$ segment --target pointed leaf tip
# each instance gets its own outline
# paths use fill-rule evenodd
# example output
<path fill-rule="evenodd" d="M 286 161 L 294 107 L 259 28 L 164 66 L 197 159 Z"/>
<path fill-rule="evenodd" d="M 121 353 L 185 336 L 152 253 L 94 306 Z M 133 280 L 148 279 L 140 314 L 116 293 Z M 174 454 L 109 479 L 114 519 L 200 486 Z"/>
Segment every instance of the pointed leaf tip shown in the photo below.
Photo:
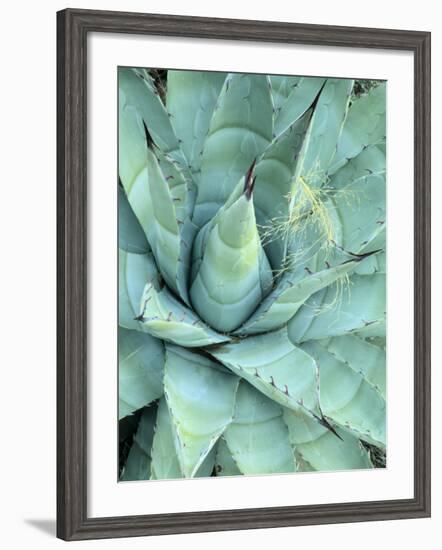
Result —
<path fill-rule="evenodd" d="M 153 146 L 157 147 L 150 133 L 144 120 L 142 120 L 145 134 L 147 146 L 149 149 L 153 151 Z"/>
<path fill-rule="evenodd" d="M 256 174 L 254 177 L 253 172 L 257 161 L 256 157 L 255 157 L 245 176 L 244 193 L 247 199 L 250 200 L 252 196 L 255 183 L 256 179 Z"/>

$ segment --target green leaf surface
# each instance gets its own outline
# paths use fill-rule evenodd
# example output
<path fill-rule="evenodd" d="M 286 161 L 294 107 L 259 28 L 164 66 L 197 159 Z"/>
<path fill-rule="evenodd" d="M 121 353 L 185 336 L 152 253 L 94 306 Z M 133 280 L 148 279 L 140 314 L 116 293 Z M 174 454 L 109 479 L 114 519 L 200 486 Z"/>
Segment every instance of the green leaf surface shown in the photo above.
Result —
<path fill-rule="evenodd" d="M 164 346 L 162 342 L 143 332 L 129 330 L 119 327 L 118 331 L 119 377 L 119 419 L 147 405 L 163 394 Z"/>
<path fill-rule="evenodd" d="M 151 253 L 143 254 L 135 254 L 119 249 L 119 281 L 118 285 L 119 289 L 119 325 L 128 329 L 142 330 L 141 324 L 135 319 L 139 314 L 143 289 L 147 283 L 158 284 L 157 270 Z"/>
<path fill-rule="evenodd" d="M 271 399 L 282 405 L 295 409 L 304 408 L 311 411 L 317 410 L 318 396 L 317 365 L 312 357 L 299 348 L 293 345 L 288 338 L 286 328 L 279 331 L 247 338 L 234 343 L 221 345 L 208 351 L 227 367 L 254 386 Z"/>
<path fill-rule="evenodd" d="M 296 313 L 311 295 L 328 286 L 344 275 L 352 271 L 358 261 L 348 261 L 341 264 L 315 273 L 297 272 L 286 272 L 278 282 L 276 287 L 262 302 L 245 324 L 235 332 L 240 335 L 246 335 L 262 333 L 277 329 L 285 325 Z"/>
<path fill-rule="evenodd" d="M 177 139 L 168 114 L 159 96 L 153 80 L 146 70 L 120 67 L 118 71 L 119 99 L 120 109 L 119 122 L 120 134 L 119 141 L 120 153 L 119 157 L 120 175 L 125 189 L 133 179 L 133 172 L 125 169 L 127 159 L 132 158 L 131 149 L 133 150 L 134 139 L 138 140 L 138 147 L 140 138 L 144 138 L 143 121 L 156 144 L 164 153 L 169 154 L 183 169 L 188 171 L 188 166 Z M 139 133 L 126 132 L 124 120 L 135 118 L 139 128 Z M 132 173 L 132 180 L 127 179 L 128 172 Z"/>
<path fill-rule="evenodd" d="M 160 167 L 156 153 L 150 149 L 146 151 L 147 165 L 147 171 L 143 171 L 130 189 L 126 189 L 129 201 L 146 235 L 159 269 L 169 287 L 177 292 L 185 302 L 188 302 L 187 289 L 187 274 L 183 273 L 179 278 L 179 269 L 184 266 L 188 269 L 188 261 L 183 263 L 181 249 L 182 245 L 188 252 L 192 243 L 182 244 L 178 219 L 173 195 Z M 163 158 L 163 163 L 167 161 Z"/>
<path fill-rule="evenodd" d="M 143 293 L 140 319 L 143 330 L 160 339 L 186 347 L 198 347 L 211 345 L 229 341 L 229 337 L 216 332 L 202 322 L 193 311 L 175 298 L 166 287 L 158 290 L 154 285 L 147 285 Z"/>
<path fill-rule="evenodd" d="M 347 364 L 339 360 L 318 343 L 308 342 L 301 347 L 317 360 L 320 370 L 320 401 L 323 414 L 337 424 L 350 431 L 358 437 L 368 442 L 381 447 L 385 447 L 386 439 L 386 403 L 380 392 L 368 382 L 363 375 L 356 372 Z"/>
<path fill-rule="evenodd" d="M 204 145 L 201 164 L 201 174 L 194 214 L 194 221 L 200 228 L 209 221 L 228 198 L 236 184 L 245 173 L 254 159 L 262 153 L 272 139 L 272 102 L 267 77 L 263 75 L 232 74 L 227 77 L 221 90 Z"/>
<path fill-rule="evenodd" d="M 339 287 L 334 284 L 315 294 L 302 306 L 288 324 L 288 334 L 291 341 L 296 344 L 310 340 L 322 339 L 334 336 L 339 336 L 362 330 L 384 326 L 386 305 L 386 297 L 385 274 L 376 273 L 372 275 L 354 275 L 350 277 L 349 284 Z"/>
<path fill-rule="evenodd" d="M 215 467 L 216 476 L 231 476 L 242 475 L 242 472 L 240 471 L 224 438 L 221 436 L 218 441 L 216 448 Z"/>
<path fill-rule="evenodd" d="M 356 254 L 385 248 L 386 194 L 385 167 L 385 156 L 379 148 L 373 147 L 364 150 L 354 159 L 347 164 L 332 177 L 328 186 L 331 191 L 329 203 L 334 212 L 334 219 L 335 225 L 339 225 L 338 237 L 336 243 L 347 251 Z"/>
<path fill-rule="evenodd" d="M 185 477 L 193 477 L 204 460 L 232 419 L 234 410 L 235 398 L 239 379 L 230 373 L 219 370 L 215 363 L 202 355 L 180 348 L 168 345 L 166 349 L 166 357 L 164 383 L 164 390 L 174 428 L 176 432 L 175 445 L 182 471 Z"/>
<path fill-rule="evenodd" d="M 283 104 L 287 99 L 296 84 L 300 81 L 302 77 L 289 76 L 277 75 L 270 75 L 269 77 L 271 85 L 272 96 L 275 112 L 275 116 L 277 116 Z"/>
<path fill-rule="evenodd" d="M 296 168 L 294 180 L 301 178 L 312 189 L 321 187 L 324 183 L 329 165 L 336 150 L 336 144 L 341 132 L 347 112 L 349 100 L 354 81 L 343 79 L 328 79 L 322 89 L 314 109 Z M 296 201 L 296 195 L 292 200 Z"/>
<path fill-rule="evenodd" d="M 121 476 L 119 481 L 129 481 L 146 480 L 150 478 L 151 474 L 151 451 L 154 434 L 154 430 L 156 414 L 156 407 L 151 406 L 144 409 L 140 417 L 137 430 Z"/>
<path fill-rule="evenodd" d="M 348 335 L 333 338 L 320 343 L 335 357 L 346 364 L 356 372 L 363 376 L 366 381 L 379 391 L 383 398 L 386 399 L 386 358 L 384 349 L 370 342 L 352 335 Z"/>
<path fill-rule="evenodd" d="M 282 408 L 276 404 L 246 382 L 242 381 L 239 386 L 237 394 L 234 420 L 225 432 L 224 437 L 226 441 L 234 462 L 242 473 L 247 475 L 294 472 L 295 468 L 294 456 L 289 441 L 287 427 L 282 418 Z"/>
<path fill-rule="evenodd" d="M 198 181 L 201 165 L 201 155 L 204 143 L 215 106 L 223 84 L 226 78 L 226 73 L 173 70 L 169 70 L 167 74 L 167 108 L 177 137 L 181 144 L 181 148 L 187 159 L 194 178 Z"/>
<path fill-rule="evenodd" d="M 372 469 L 372 465 L 368 453 L 357 438 L 339 427 L 335 428 L 340 438 L 304 414 L 284 408 L 284 420 L 288 426 L 290 442 L 294 447 L 296 456 L 299 457 L 316 471 L 333 471 L 359 469 Z"/>
<path fill-rule="evenodd" d="M 231 206 L 220 211 L 216 221 L 206 234 L 206 243 L 198 270 L 190 290 L 192 304 L 196 311 L 208 324 L 217 330 L 224 332 L 232 331 L 248 318 L 269 291 L 272 283 L 272 275 L 270 266 L 261 245 L 255 219 L 253 201 L 244 192 Z"/>
<path fill-rule="evenodd" d="M 151 479 L 177 479 L 183 477 L 175 446 L 176 433 L 173 427 L 172 421 L 165 397 L 162 397 L 159 402 L 156 422 L 151 454 Z"/>
<path fill-rule="evenodd" d="M 267 255 L 274 271 L 280 269 L 284 257 L 285 245 L 283 235 L 278 233 L 278 227 L 287 220 L 289 213 L 289 203 L 293 177 L 297 158 L 301 148 L 311 113 L 309 111 L 297 121 L 284 133 L 272 141 L 259 160 L 254 171 L 256 178 L 253 198 L 258 226 Z"/>
<path fill-rule="evenodd" d="M 274 135 L 279 136 L 282 134 L 304 115 L 306 111 L 310 108 L 324 84 L 325 79 L 313 77 L 301 77 L 297 83 L 293 86 L 291 91 L 286 100 L 282 105 L 275 118 L 274 129 Z"/>
<path fill-rule="evenodd" d="M 366 94 L 355 99 L 349 109 L 348 115 L 346 120 L 338 143 L 336 152 L 329 170 L 330 175 L 334 173 L 350 159 L 354 158 L 365 148 L 371 145 L 382 143 L 385 139 L 386 133 L 386 83 L 384 82 L 372 89 Z"/>
<path fill-rule="evenodd" d="M 355 267 L 354 273 L 361 275 L 371 275 L 377 273 L 381 273 L 386 274 L 386 251 L 381 251 L 365 258 Z"/>
<path fill-rule="evenodd" d="M 149 252 L 150 248 L 148 244 L 143 230 L 131 208 L 124 191 L 119 185 L 118 187 L 118 229 L 119 247 L 127 252 L 143 254 Z"/>

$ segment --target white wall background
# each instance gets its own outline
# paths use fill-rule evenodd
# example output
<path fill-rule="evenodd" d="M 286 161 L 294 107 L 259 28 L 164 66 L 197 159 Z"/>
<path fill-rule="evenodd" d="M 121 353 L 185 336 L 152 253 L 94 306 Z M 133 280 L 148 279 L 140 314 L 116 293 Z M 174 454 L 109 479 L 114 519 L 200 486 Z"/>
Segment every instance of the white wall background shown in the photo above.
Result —
<path fill-rule="evenodd" d="M 7 549 L 29 548 L 49 550 L 64 544 L 54 538 L 55 498 L 55 55 L 55 11 L 67 7 L 81 7 L 180 14 L 260 19 L 329 24 L 401 28 L 433 31 L 433 206 L 442 203 L 440 152 L 442 148 L 441 106 L 442 68 L 442 20 L 438 2 L 430 0 L 390 2 L 384 0 L 291 2 L 280 0 L 259 3 L 230 0 L 211 2 L 200 0 L 156 0 L 144 1 L 97 0 L 93 3 L 58 0 L 37 2 L 25 1 L 2 4 L 0 115 L 2 161 L 0 167 L 2 185 L 0 223 L 2 246 L 0 313 L 2 328 L 1 394 L 0 405 L 2 423 L 0 460 L 2 477 L 0 488 L 2 528 L 2 545 Z M 434 206 L 433 247 L 434 252 L 433 267 L 433 385 L 435 398 L 433 402 L 433 519 L 191 535 L 78 543 L 70 546 L 140 548 L 151 545 L 158 549 L 169 549 L 179 545 L 195 549 L 251 546 L 258 548 L 280 545 L 300 548 L 357 549 L 390 548 L 412 549 L 423 545 L 430 549 L 438 547 L 437 541 L 442 535 L 442 485 L 441 481 L 442 433 L 438 420 L 442 417 L 442 399 L 437 397 L 441 384 L 441 324 L 437 306 L 441 306 L 441 294 L 442 266 L 440 250 L 441 218 Z"/>

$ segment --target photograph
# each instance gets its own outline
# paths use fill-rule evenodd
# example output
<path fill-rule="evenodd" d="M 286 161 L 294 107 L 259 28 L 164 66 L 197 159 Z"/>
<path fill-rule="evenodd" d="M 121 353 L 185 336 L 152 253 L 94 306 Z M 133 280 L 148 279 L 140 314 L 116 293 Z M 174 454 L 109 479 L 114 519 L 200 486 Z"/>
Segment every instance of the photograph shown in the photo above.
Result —
<path fill-rule="evenodd" d="M 114 174 L 118 201 L 118 342 L 108 342 L 118 347 L 118 472 L 114 472 L 119 482 L 364 470 L 388 468 L 386 327 L 387 319 L 386 281 L 388 261 L 386 201 L 388 180 L 387 81 L 358 78 L 203 71 L 162 68 L 118 66 L 118 174 Z"/>

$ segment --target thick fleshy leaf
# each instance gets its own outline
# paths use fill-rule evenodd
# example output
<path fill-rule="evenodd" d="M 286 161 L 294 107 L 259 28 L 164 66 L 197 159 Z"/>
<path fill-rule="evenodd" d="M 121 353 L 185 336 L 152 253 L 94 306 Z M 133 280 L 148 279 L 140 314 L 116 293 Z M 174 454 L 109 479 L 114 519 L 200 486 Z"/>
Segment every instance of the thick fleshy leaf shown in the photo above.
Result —
<path fill-rule="evenodd" d="M 147 285 L 142 296 L 140 322 L 143 330 L 160 339 L 186 347 L 198 347 L 211 345 L 229 341 L 229 337 L 219 334 L 204 324 L 194 312 L 174 297 L 166 287 L 158 290 L 154 285 Z"/>
<path fill-rule="evenodd" d="M 381 251 L 364 258 L 356 267 L 354 273 L 361 275 L 371 275 L 377 273 L 386 273 L 386 255 L 385 251 Z"/>
<path fill-rule="evenodd" d="M 187 159 L 194 178 L 198 180 L 201 164 L 201 154 L 217 99 L 227 75 L 220 72 L 169 70 L 167 74 L 167 109 L 171 118 L 171 122 L 181 146 L 181 148 Z"/>
<path fill-rule="evenodd" d="M 339 224 L 339 236 L 336 240 L 336 244 L 342 247 L 347 251 L 355 254 L 377 250 L 385 247 L 386 193 L 385 170 L 385 156 L 379 148 L 373 147 L 363 151 L 334 175 L 328 185 L 330 191 L 329 202 L 335 214 L 335 225 Z"/>
<path fill-rule="evenodd" d="M 386 403 L 380 392 L 374 386 L 367 382 L 364 376 L 355 371 L 347 364 L 339 360 L 318 343 L 308 342 L 302 346 L 309 354 L 315 357 L 318 362 L 320 370 L 320 401 L 323 414 L 334 422 L 347 429 L 363 440 L 381 447 L 385 446 L 386 440 Z"/>
<path fill-rule="evenodd" d="M 285 251 L 284 240 L 278 229 L 287 219 L 289 214 L 289 201 L 296 162 L 305 134 L 311 113 L 309 112 L 298 120 L 284 133 L 270 144 L 259 160 L 254 171 L 256 178 L 253 198 L 258 226 L 267 255 L 274 271 L 280 269 Z"/>
<path fill-rule="evenodd" d="M 301 279 L 299 272 L 286 272 L 278 282 L 276 287 L 263 301 L 246 323 L 235 332 L 240 335 L 246 335 L 262 333 L 274 330 L 283 326 L 291 319 L 311 295 L 335 282 L 339 278 L 352 271 L 358 262 L 354 260 L 345 262 L 337 266 L 314 273 L 302 272 Z"/>
<path fill-rule="evenodd" d="M 386 132 L 386 84 L 385 82 L 372 89 L 366 94 L 355 99 L 351 105 L 339 140 L 335 156 L 329 170 L 330 174 L 334 173 L 349 160 L 357 156 L 362 150 L 368 146 L 381 143 L 385 140 Z"/>
<path fill-rule="evenodd" d="M 171 288 L 187 302 L 187 284 L 189 265 L 189 259 L 195 228 L 190 221 L 195 197 L 195 192 L 186 160 L 181 152 L 167 113 L 157 94 L 152 80 L 146 71 L 141 70 L 121 69 L 119 75 L 120 94 L 119 121 L 119 174 L 129 203 L 143 229 L 162 274 Z M 146 141 L 146 129 L 155 146 Z"/>
<path fill-rule="evenodd" d="M 272 283 L 272 275 L 270 266 L 261 245 L 255 219 L 253 203 L 247 189 L 230 207 L 220 210 L 216 223 L 208 230 L 205 241 L 206 242 L 199 268 L 190 290 L 192 305 L 200 316 L 211 326 L 217 330 L 224 332 L 232 331 L 248 318 L 269 291 Z"/>
<path fill-rule="evenodd" d="M 164 153 L 168 154 L 180 165 L 183 170 L 188 170 L 188 165 L 182 153 L 168 114 L 158 94 L 153 80 L 145 69 L 122 68 L 118 69 L 119 98 L 120 102 L 119 123 L 119 169 L 124 188 L 128 187 L 134 179 L 134 170 L 126 170 L 126 165 L 133 157 L 134 146 L 143 147 L 142 143 L 144 134 L 143 122 L 147 127 L 154 141 Z M 139 129 L 138 133 L 134 131 L 133 123 L 130 122 L 131 128 L 125 128 L 125 123 L 131 119 L 135 119 Z"/>
<path fill-rule="evenodd" d="M 286 328 L 279 331 L 257 336 L 253 336 L 234 343 L 222 345 L 208 351 L 227 367 L 254 386 L 263 393 L 278 403 L 293 409 L 301 408 L 311 411 L 317 411 L 318 395 L 318 376 L 317 365 L 311 356 L 292 344 L 288 338 Z"/>
<path fill-rule="evenodd" d="M 195 478 L 206 477 L 211 477 L 214 473 L 215 466 L 216 448 L 216 444 L 210 451 L 204 459 L 204 460 L 198 469 L 194 476 Z"/>
<path fill-rule="evenodd" d="M 141 226 L 131 208 L 124 191 L 119 185 L 118 188 L 118 229 L 119 247 L 127 252 L 143 254 L 149 252 L 150 248 L 147 242 L 145 235 Z"/>
<path fill-rule="evenodd" d="M 151 454 L 152 459 L 151 466 L 151 479 L 155 480 L 168 479 L 175 479 L 184 478 L 175 448 L 176 433 L 165 398 L 164 397 L 159 400 L 157 419 L 156 422 Z M 200 466 L 194 477 L 208 477 L 211 475 L 215 465 L 215 449 L 212 449 Z"/>
<path fill-rule="evenodd" d="M 169 287 L 179 294 L 184 301 L 188 303 L 187 288 L 187 271 L 179 274 L 179 270 L 185 268 L 188 272 L 191 242 L 183 244 L 180 232 L 179 222 L 184 223 L 184 220 L 178 220 L 174 199 L 169 185 L 165 178 L 157 157 L 157 153 L 152 149 L 146 149 L 147 169 L 141 173 L 132 186 L 126 189 L 128 199 L 146 235 L 159 269 Z M 183 259 L 182 248 L 187 253 Z M 163 157 L 162 162 L 167 164 L 167 160 Z"/>
<path fill-rule="evenodd" d="M 151 479 L 175 479 L 183 477 L 175 447 L 175 440 L 176 436 L 165 397 L 162 397 L 159 402 L 151 453 Z"/>
<path fill-rule="evenodd" d="M 200 228 L 209 221 L 230 195 L 234 187 L 252 163 L 265 149 L 272 139 L 272 102 L 267 77 L 263 75 L 231 74 L 226 79 L 220 93 L 217 106 L 214 111 L 202 155 L 201 174 L 194 214 L 194 221 Z"/>
<path fill-rule="evenodd" d="M 336 144 L 341 132 L 343 123 L 347 114 L 348 104 L 353 84 L 353 80 L 339 79 L 328 79 L 325 83 L 317 100 L 298 161 L 294 178 L 295 184 L 295 191 L 292 200 L 296 202 L 296 181 L 301 178 L 305 185 L 314 189 L 320 188 L 324 184 L 328 167 L 336 150 Z"/>
<path fill-rule="evenodd" d="M 151 473 L 151 451 L 154 434 L 154 430 L 156 415 L 156 407 L 152 406 L 144 409 L 139 420 L 138 427 L 121 476 L 119 481 L 128 481 L 145 480 L 150 479 Z"/>
<path fill-rule="evenodd" d="M 275 113 L 275 117 L 277 116 L 283 104 L 286 100 L 295 86 L 300 81 L 302 77 L 275 75 L 270 75 L 269 77 L 271 85 L 272 96 Z"/>
<path fill-rule="evenodd" d="M 370 329 L 372 337 L 378 328 L 383 333 L 385 325 L 386 297 L 385 274 L 376 273 L 372 275 L 354 275 L 350 277 L 348 284 L 338 285 L 334 284 L 315 294 L 302 306 L 288 324 L 288 334 L 291 341 L 296 344 L 310 340 L 320 339 L 347 334 L 358 331 Z"/>
<path fill-rule="evenodd" d="M 385 175 L 386 171 L 386 154 L 385 149 L 378 145 L 372 145 L 366 147 L 354 157 L 348 160 L 345 165 L 340 168 L 330 176 L 330 181 L 327 187 L 331 187 L 339 189 L 343 188 L 350 183 L 363 177 L 371 174 L 378 175 Z"/>
<path fill-rule="evenodd" d="M 214 362 L 200 354 L 178 347 L 167 345 L 164 382 L 164 390 L 173 425 L 177 435 L 175 439 L 176 450 L 184 477 L 193 477 L 204 460 L 232 419 L 234 410 L 236 392 L 238 387 L 239 379 L 228 371 L 220 370 Z"/>
<path fill-rule="evenodd" d="M 288 426 L 290 442 L 294 447 L 295 455 L 301 458 L 317 471 L 332 471 L 356 469 L 372 469 L 372 465 L 368 453 L 363 447 L 358 439 L 343 429 L 335 427 L 338 437 L 332 432 L 302 413 L 284 409 L 284 420 Z"/>
<path fill-rule="evenodd" d="M 143 254 L 135 254 L 119 249 L 119 324 L 125 328 L 139 330 L 143 330 L 140 324 L 136 319 L 139 314 L 143 290 L 147 283 L 158 284 L 157 270 L 151 253 Z"/>
<path fill-rule="evenodd" d="M 358 337 L 350 335 L 332 338 L 324 342 L 320 342 L 327 350 L 331 354 L 341 361 L 345 363 L 356 372 L 363 376 L 365 380 L 377 389 L 385 400 L 386 394 L 386 358 L 384 349 Z"/>
<path fill-rule="evenodd" d="M 234 420 L 225 432 L 224 437 L 233 459 L 242 473 L 247 475 L 291 472 L 295 470 L 294 456 L 289 441 L 288 430 L 282 418 L 282 408 L 259 392 L 246 382 L 242 381 L 238 389 L 236 401 Z"/>
<path fill-rule="evenodd" d="M 302 77 L 293 87 L 285 102 L 282 105 L 275 118 L 274 131 L 275 136 L 279 136 L 283 133 L 298 120 L 302 117 L 306 111 L 310 108 L 324 84 L 326 79 L 314 77 Z"/>
<path fill-rule="evenodd" d="M 215 467 L 216 476 L 231 476 L 242 475 L 242 472 L 240 471 L 224 438 L 221 436 L 218 441 L 216 448 Z"/>
<path fill-rule="evenodd" d="M 118 331 L 119 377 L 119 418 L 126 416 L 152 402 L 163 394 L 164 352 L 164 346 L 162 342 L 145 333 L 126 329 L 119 327 Z"/>

